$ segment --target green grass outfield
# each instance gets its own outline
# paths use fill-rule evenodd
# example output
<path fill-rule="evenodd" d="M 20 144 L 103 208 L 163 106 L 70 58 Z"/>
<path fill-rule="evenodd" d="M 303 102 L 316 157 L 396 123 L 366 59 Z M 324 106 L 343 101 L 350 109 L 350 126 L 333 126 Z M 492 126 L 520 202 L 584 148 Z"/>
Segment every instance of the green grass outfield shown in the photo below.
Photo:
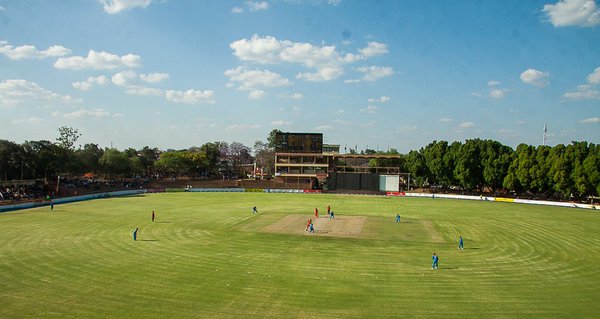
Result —
<path fill-rule="evenodd" d="M 360 196 L 239 193 L 165 193 L 96 200 L 55 206 L 53 213 L 47 207 L 0 214 L 0 318 L 401 318 L 557 318 L 599 318 L 600 311 L 600 213 L 591 210 L 455 200 Z M 325 213 L 327 204 L 331 205 L 338 219 L 351 215 L 367 217 L 359 234 L 353 238 L 287 233 L 266 232 L 289 214 L 303 215 L 298 226 L 301 230 L 316 206 Z M 431 255 L 434 251 L 440 255 L 440 270 L 431 270 Z M 140 240 L 133 242 L 131 235 L 136 226 L 141 228 Z M 457 239 L 460 234 L 465 240 L 465 250 L 457 250 Z M 394 223 L 395 212 L 402 214 L 402 224 Z M 157 212 L 157 222 L 150 223 L 151 210 Z M 250 210 L 256 204 L 261 214 L 253 215 Z"/>

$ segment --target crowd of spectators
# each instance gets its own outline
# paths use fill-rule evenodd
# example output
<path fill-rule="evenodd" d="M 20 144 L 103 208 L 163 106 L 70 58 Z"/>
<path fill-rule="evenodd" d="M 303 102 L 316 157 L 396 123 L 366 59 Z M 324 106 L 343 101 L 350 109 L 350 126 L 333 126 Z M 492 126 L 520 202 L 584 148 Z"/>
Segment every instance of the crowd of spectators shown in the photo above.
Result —
<path fill-rule="evenodd" d="M 0 201 L 16 201 L 31 200 L 36 199 L 45 198 L 46 192 L 43 186 L 35 184 L 33 185 L 14 185 L 0 186 Z"/>
<path fill-rule="evenodd" d="M 93 178 L 63 177 L 60 181 L 61 188 L 65 188 L 73 190 L 78 190 L 82 193 L 91 193 L 101 191 L 110 191 L 130 189 L 136 189 L 143 188 L 151 180 L 147 179 L 103 179 Z"/>
<path fill-rule="evenodd" d="M 39 182 L 31 185 L 12 185 L 0 186 L 0 204 L 6 204 L 16 202 L 41 199 L 47 199 L 55 197 L 75 196 L 99 192 L 103 192 L 132 189 L 138 189 L 142 188 L 149 183 L 150 179 L 109 179 L 111 180 L 93 178 L 77 177 L 61 177 L 58 189 L 56 182 L 44 185 Z"/>

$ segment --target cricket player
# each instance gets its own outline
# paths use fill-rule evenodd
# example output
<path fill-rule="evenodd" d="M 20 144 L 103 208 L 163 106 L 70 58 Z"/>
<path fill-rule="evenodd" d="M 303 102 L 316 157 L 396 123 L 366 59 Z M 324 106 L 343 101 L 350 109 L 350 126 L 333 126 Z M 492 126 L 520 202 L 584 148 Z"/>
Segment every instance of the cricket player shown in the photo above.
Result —
<path fill-rule="evenodd" d="M 314 233 L 315 231 L 314 232 L 314 227 L 313 223 L 310 224 L 309 233 Z"/>
<path fill-rule="evenodd" d="M 253 214 L 257 214 L 258 212 L 257 208 L 255 205 L 253 208 Z"/>
<path fill-rule="evenodd" d="M 137 241 L 137 236 L 139 228 L 136 228 L 133 233 L 133 240 L 136 241 Z"/>
<path fill-rule="evenodd" d="M 462 236 L 460 236 L 459 239 L 458 249 L 462 250 L 463 248 L 464 250 L 464 244 Z"/>
<path fill-rule="evenodd" d="M 334 213 L 335 212 L 331 211 L 329 217 L 330 215 L 330 219 L 334 219 Z"/>
<path fill-rule="evenodd" d="M 156 221 L 155 220 L 155 212 L 153 209 L 152 214 L 152 222 Z"/>
<path fill-rule="evenodd" d="M 331 213 L 331 208 L 329 204 L 327 207 L 327 214 L 330 215 Z"/>
<path fill-rule="evenodd" d="M 396 217 L 396 223 L 400 223 L 401 222 L 401 218 L 399 214 L 397 214 Z"/>
<path fill-rule="evenodd" d="M 315 207 L 315 217 L 318 218 L 318 208 Z"/>
<path fill-rule="evenodd" d="M 432 269 L 438 269 L 439 256 L 437 256 L 435 252 L 434 252 L 432 256 Z"/>
<path fill-rule="evenodd" d="M 52 212 L 54 208 L 54 203 L 52 199 L 50 202 L 50 207 Z"/>

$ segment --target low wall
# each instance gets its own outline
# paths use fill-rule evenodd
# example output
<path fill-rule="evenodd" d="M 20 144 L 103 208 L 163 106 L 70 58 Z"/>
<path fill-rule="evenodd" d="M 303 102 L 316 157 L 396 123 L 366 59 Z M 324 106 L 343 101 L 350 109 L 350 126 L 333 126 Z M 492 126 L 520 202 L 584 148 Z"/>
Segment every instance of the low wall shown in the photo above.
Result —
<path fill-rule="evenodd" d="M 110 192 L 91 194 L 78 196 L 59 198 L 54 199 L 53 202 L 55 204 L 63 204 L 68 203 L 102 198 L 106 198 L 120 196 L 132 195 L 145 193 L 148 191 L 145 189 L 141 189 L 137 190 L 129 190 Z M 51 201 L 44 201 L 42 202 L 31 202 L 19 204 L 0 206 L 0 212 L 5 212 L 38 207 L 49 206 Z"/>
<path fill-rule="evenodd" d="M 387 192 L 386 196 L 396 196 L 426 198 L 439 198 L 468 200 L 487 201 L 517 203 L 535 205 L 540 205 L 579 208 L 600 210 L 600 205 L 595 205 L 575 203 L 534 200 L 506 198 L 499 197 L 479 196 L 444 194 L 421 193 L 399 192 Z M 140 189 L 138 190 L 129 190 L 110 192 L 92 194 L 70 197 L 58 198 L 53 200 L 54 204 L 61 204 L 95 199 L 148 193 L 149 192 L 161 192 L 165 190 L 161 189 Z M 252 192 L 275 193 L 291 193 L 304 194 L 323 193 L 319 190 L 283 189 L 267 189 L 254 188 L 250 189 L 242 188 L 192 188 L 186 190 L 189 192 Z M 49 201 L 31 202 L 17 204 L 0 206 L 0 213 L 5 212 L 24 209 L 46 206 L 50 205 Z M 185 189 L 176 189 L 176 191 L 185 191 Z M 172 190 L 166 189 L 167 192 Z"/>
<path fill-rule="evenodd" d="M 243 192 L 246 190 L 243 188 L 191 188 L 186 190 L 188 192 Z"/>
<path fill-rule="evenodd" d="M 402 196 L 411 197 L 430 198 L 434 199 L 437 198 L 458 199 L 467 200 L 488 201 L 512 203 L 517 203 L 535 205 L 566 207 L 590 209 L 597 210 L 595 209 L 600 209 L 599 205 L 582 204 L 578 203 L 562 202 L 535 200 L 520 199 L 497 197 L 464 195 L 444 194 L 421 193 L 395 192 L 387 192 L 386 196 Z"/>

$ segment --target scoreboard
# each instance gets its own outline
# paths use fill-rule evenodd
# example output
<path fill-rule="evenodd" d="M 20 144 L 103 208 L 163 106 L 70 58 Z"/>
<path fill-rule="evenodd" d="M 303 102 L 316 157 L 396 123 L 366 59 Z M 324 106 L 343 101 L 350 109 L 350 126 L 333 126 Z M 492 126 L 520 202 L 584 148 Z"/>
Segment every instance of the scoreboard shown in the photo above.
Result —
<path fill-rule="evenodd" d="M 276 142 L 275 151 L 279 153 L 322 153 L 323 143 L 323 133 L 293 133 L 283 132 L 281 133 L 277 133 L 275 140 Z"/>

